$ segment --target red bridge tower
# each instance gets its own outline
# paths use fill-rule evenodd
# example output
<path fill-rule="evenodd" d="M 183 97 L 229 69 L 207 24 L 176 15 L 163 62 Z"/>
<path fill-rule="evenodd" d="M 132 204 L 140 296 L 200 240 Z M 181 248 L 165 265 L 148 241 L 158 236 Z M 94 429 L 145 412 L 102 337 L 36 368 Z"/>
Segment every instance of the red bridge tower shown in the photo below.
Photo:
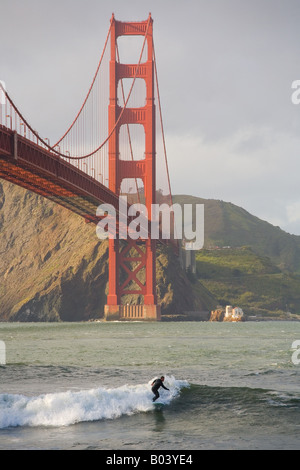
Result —
<path fill-rule="evenodd" d="M 148 218 L 151 219 L 151 209 L 156 200 L 156 161 L 154 83 L 153 39 L 153 21 L 150 14 L 147 21 L 137 22 L 124 22 L 116 21 L 113 14 L 111 21 L 110 93 L 109 116 L 109 136 L 112 131 L 109 141 L 109 188 L 119 196 L 122 179 L 127 178 L 141 178 L 144 184 L 145 204 L 148 211 Z M 157 303 L 156 286 L 156 240 L 152 240 L 149 235 L 147 239 L 141 240 L 133 240 L 129 238 L 127 240 L 109 239 L 109 291 L 105 308 L 105 316 L 106 320 L 127 319 L 160 320 L 160 307 Z M 120 126 L 129 124 L 136 124 L 143 125 L 145 133 L 145 156 L 139 160 L 126 161 L 119 158 L 119 140 Z M 127 35 L 140 35 L 145 37 L 147 48 L 147 61 L 139 64 L 123 64 L 118 62 L 116 51 L 118 37 Z M 121 115 L 123 108 L 119 106 L 117 97 L 118 83 L 123 78 L 135 78 L 144 79 L 146 84 L 146 105 L 138 108 L 126 108 Z M 136 294 L 139 299 L 136 305 L 122 305 L 121 298 L 127 294 Z"/>

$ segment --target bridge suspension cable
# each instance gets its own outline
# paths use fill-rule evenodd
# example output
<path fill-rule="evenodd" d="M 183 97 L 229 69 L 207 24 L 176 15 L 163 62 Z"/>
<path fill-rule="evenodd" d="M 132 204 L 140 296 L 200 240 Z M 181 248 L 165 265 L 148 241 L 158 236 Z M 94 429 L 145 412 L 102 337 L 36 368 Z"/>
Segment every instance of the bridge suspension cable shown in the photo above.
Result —
<path fill-rule="evenodd" d="M 128 103 L 139 71 L 147 38 L 148 31 L 150 20 L 149 18 L 142 48 L 136 70 L 127 98 L 124 102 L 123 107 L 114 127 L 111 131 L 99 146 L 91 152 L 83 156 L 71 156 L 65 155 L 55 150 L 56 145 L 58 145 L 69 132 L 72 128 L 83 110 L 92 89 L 102 61 L 103 56 L 107 46 L 108 40 L 110 33 L 111 25 L 109 31 L 99 65 L 91 86 L 88 93 L 86 98 L 78 114 L 70 127 L 63 137 L 59 140 L 55 146 L 51 148 L 55 153 L 62 157 L 74 160 L 79 160 L 87 158 L 91 156 L 100 150 L 108 141 L 112 135 L 115 131 L 118 125 L 121 120 L 126 108 Z"/>
<path fill-rule="evenodd" d="M 106 38 L 105 43 L 101 57 L 93 79 L 85 99 L 80 109 L 72 123 L 64 134 L 56 143 L 53 147 L 54 148 L 63 140 L 73 127 L 77 121 L 79 117 L 82 112 L 85 105 L 90 95 L 96 80 L 104 56 L 110 35 L 111 31 L 111 24 Z"/>
<path fill-rule="evenodd" d="M 115 131 L 119 123 L 126 108 L 132 92 L 141 62 L 145 46 L 149 24 L 149 20 L 148 23 L 143 44 L 134 78 L 126 100 L 113 129 L 102 142 L 101 144 L 96 147 L 93 151 L 81 156 L 73 156 L 65 154 L 54 148 L 59 145 L 67 135 L 68 135 L 82 113 L 95 83 L 102 61 L 106 48 L 110 34 L 111 26 L 110 27 L 105 43 L 104 49 L 91 85 L 84 101 L 80 109 L 72 123 L 65 133 L 57 142 L 54 146 L 52 146 L 39 136 L 38 132 L 32 128 L 32 127 L 21 113 L 6 90 L 5 90 L 0 81 L 0 88 L 6 99 L 24 124 L 36 138 L 40 142 L 47 148 L 59 156 L 68 159 L 75 160 L 79 160 L 87 158 L 99 151 L 108 141 L 111 136 Z"/>

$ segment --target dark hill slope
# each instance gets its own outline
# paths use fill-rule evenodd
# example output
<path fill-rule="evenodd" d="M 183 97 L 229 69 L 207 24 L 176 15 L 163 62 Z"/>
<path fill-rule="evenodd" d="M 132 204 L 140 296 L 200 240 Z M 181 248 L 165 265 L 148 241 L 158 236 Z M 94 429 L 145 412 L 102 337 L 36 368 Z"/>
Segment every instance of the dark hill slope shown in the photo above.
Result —
<path fill-rule="evenodd" d="M 291 314 L 300 314 L 300 275 L 280 271 L 280 269 L 271 263 L 270 258 L 256 255 L 249 246 L 241 248 L 232 248 L 209 250 L 200 250 L 196 256 L 198 280 L 216 297 L 219 305 L 240 305 L 246 315 L 269 316 L 284 318 L 291 318 Z"/>
<path fill-rule="evenodd" d="M 300 236 L 291 235 L 265 221 L 254 216 L 242 208 L 230 203 L 217 200 L 205 199 L 184 195 L 177 195 L 173 197 L 173 203 L 188 204 L 204 204 L 204 213 L 205 249 L 214 246 L 230 246 L 234 248 L 244 246 L 249 246 L 257 254 L 261 256 L 267 256 L 282 270 L 300 273 Z"/>

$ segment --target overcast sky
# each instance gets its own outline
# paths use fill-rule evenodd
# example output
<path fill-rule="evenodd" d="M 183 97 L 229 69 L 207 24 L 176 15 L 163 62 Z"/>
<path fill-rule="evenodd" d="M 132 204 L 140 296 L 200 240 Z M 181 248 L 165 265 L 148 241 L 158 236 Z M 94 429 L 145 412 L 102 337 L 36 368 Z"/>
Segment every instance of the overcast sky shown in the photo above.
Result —
<path fill-rule="evenodd" d="M 292 82 L 300 79 L 300 0 L 56 0 L 0 0 L 0 78 L 20 110 L 36 130 L 54 140 L 60 137 L 77 112 L 89 87 L 102 51 L 113 11 L 117 20 L 146 20 L 150 11 L 154 20 L 154 39 L 172 192 L 228 201 L 244 208 L 251 213 L 291 233 L 300 235 L 300 106 L 292 103 Z"/>

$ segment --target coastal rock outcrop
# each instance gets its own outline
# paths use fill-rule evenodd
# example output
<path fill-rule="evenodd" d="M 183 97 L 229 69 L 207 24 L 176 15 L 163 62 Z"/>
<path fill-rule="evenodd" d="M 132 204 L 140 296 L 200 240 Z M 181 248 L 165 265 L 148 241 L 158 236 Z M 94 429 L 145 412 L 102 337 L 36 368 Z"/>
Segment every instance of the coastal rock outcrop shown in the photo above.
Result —
<path fill-rule="evenodd" d="M 245 321 L 245 318 L 243 310 L 239 307 L 233 307 L 227 304 L 226 308 L 220 307 L 215 310 L 211 311 L 210 320 L 210 321 L 229 322 L 234 322 Z"/>
<path fill-rule="evenodd" d="M 210 320 L 211 321 L 213 321 L 222 322 L 224 319 L 225 312 L 223 308 L 218 308 L 215 310 L 211 311 Z"/>

